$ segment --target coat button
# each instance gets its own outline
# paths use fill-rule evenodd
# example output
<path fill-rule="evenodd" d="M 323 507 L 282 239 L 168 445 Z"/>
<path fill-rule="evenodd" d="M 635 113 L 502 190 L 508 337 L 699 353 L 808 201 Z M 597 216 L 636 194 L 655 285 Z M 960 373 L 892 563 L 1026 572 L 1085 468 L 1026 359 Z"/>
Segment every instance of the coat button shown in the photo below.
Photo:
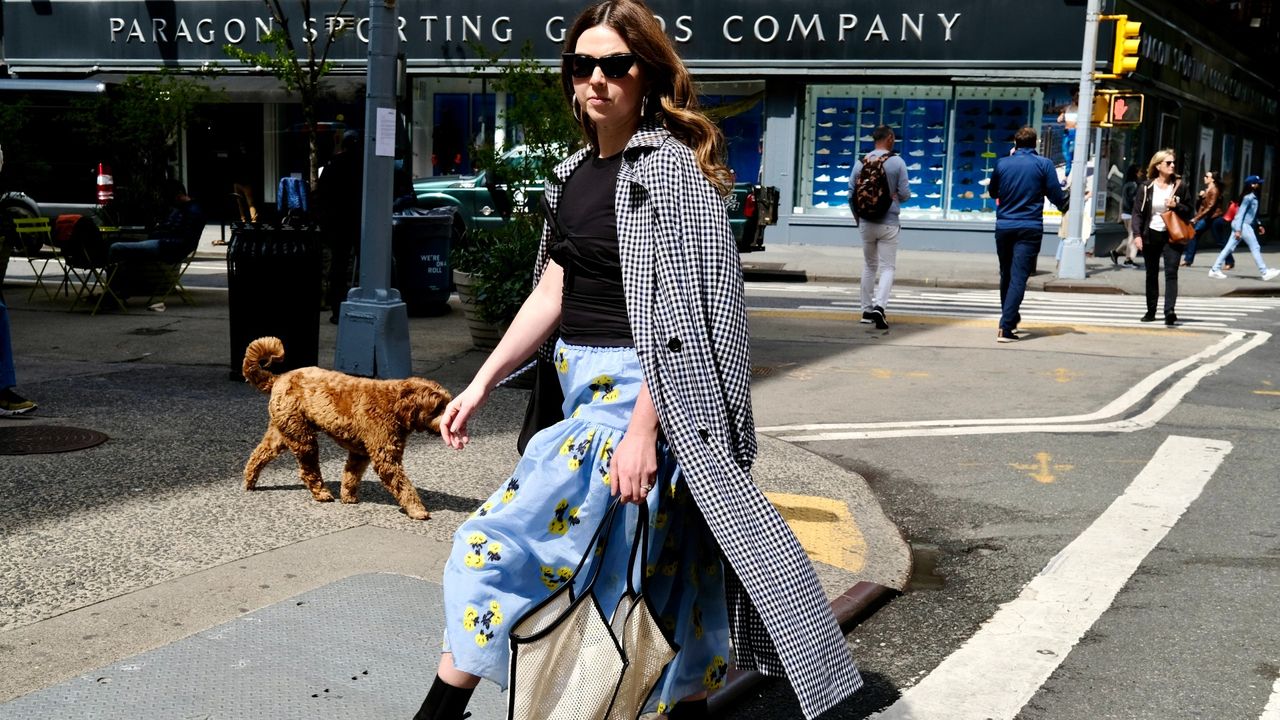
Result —
<path fill-rule="evenodd" d="M 682 348 L 682 343 L 678 337 L 673 337 L 668 341 L 667 346 L 671 352 L 679 352 Z"/>
<path fill-rule="evenodd" d="M 697 431 L 702 440 L 705 442 L 709 441 L 710 437 L 710 433 L 708 429 L 704 426 L 700 426 Z"/>

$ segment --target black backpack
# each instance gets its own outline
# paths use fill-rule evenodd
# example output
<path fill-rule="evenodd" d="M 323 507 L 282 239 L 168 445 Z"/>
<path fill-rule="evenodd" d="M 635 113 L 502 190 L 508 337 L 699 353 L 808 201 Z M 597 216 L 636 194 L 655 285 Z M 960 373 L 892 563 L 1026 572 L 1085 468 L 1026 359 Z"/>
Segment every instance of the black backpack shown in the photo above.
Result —
<path fill-rule="evenodd" d="M 875 222 L 884 218 L 891 208 L 893 196 L 884 166 L 887 161 L 895 153 L 887 153 L 883 155 L 864 159 L 862 167 L 852 189 L 849 200 L 852 211 L 859 218 Z"/>

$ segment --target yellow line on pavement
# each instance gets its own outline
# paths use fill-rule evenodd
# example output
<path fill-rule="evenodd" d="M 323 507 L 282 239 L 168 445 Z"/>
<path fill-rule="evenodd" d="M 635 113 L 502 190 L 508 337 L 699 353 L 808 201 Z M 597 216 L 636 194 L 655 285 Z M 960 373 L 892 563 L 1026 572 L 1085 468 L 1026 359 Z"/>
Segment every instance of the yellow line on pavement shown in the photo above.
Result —
<path fill-rule="evenodd" d="M 1063 334 L 1055 331 L 1064 328 L 1075 330 L 1083 329 L 1100 334 L 1148 335 L 1190 335 L 1193 331 L 1176 328 L 1155 327 L 1151 328 L 1093 325 L 1082 323 L 1032 323 L 1020 324 L 1020 330 L 1041 330 L 1048 334 Z M 850 313 L 769 308 L 753 308 L 748 311 L 751 316 L 842 321 L 857 325 L 857 315 Z M 993 320 L 986 319 L 982 320 L 948 317 L 917 315 L 892 315 L 894 324 L 952 326 L 986 328 L 994 332 L 996 325 Z"/>
<path fill-rule="evenodd" d="M 848 507 L 844 502 L 821 497 L 773 493 L 767 493 L 766 497 L 775 507 L 798 538 L 811 560 L 853 572 L 859 572 L 865 565 L 867 550 L 866 541 Z"/>
<path fill-rule="evenodd" d="M 1256 390 L 1252 392 L 1255 394 L 1271 396 L 1280 396 L 1280 391 L 1270 390 Z"/>

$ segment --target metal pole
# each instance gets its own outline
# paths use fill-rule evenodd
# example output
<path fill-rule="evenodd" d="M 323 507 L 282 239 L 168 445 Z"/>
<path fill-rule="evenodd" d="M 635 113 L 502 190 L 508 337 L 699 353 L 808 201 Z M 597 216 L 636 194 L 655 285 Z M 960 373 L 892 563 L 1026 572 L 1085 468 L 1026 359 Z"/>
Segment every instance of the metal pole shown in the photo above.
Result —
<path fill-rule="evenodd" d="M 1087 238 L 1082 236 L 1085 205 L 1085 185 L 1090 138 L 1089 133 L 1092 110 L 1093 74 L 1095 70 L 1100 0 L 1088 0 L 1082 54 L 1081 75 L 1078 94 L 1074 151 L 1070 169 L 1070 205 L 1064 221 L 1068 223 L 1068 230 L 1058 268 L 1058 277 L 1062 279 L 1082 279 L 1086 278 L 1085 261 L 1085 245 Z"/>
<path fill-rule="evenodd" d="M 362 230 L 359 286 L 351 289 L 341 308 L 334 365 L 336 369 L 352 374 L 385 378 L 405 378 L 411 373 L 407 309 L 397 289 L 389 288 L 390 274 L 394 160 L 397 119 L 395 91 L 398 47 L 396 0 L 370 0 L 366 98 Z"/>

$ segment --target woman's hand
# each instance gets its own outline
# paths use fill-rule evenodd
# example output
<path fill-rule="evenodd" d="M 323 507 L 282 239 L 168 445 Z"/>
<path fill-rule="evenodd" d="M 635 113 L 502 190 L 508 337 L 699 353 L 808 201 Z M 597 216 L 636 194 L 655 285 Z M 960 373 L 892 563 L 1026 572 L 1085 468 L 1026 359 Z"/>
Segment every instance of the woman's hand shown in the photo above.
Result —
<path fill-rule="evenodd" d="M 1234 237 L 1238 239 L 1242 238 L 1242 231 L 1235 231 L 1234 233 Z"/>
<path fill-rule="evenodd" d="M 627 431 L 610 460 L 609 474 L 611 479 L 611 495 L 619 496 L 622 503 L 641 503 L 653 487 L 657 476 L 657 435 L 653 432 L 632 429 Z"/>
<path fill-rule="evenodd" d="M 1137 252 L 1141 252 L 1143 248 L 1143 241 L 1141 236 L 1135 236 L 1133 239 L 1133 243 L 1134 247 Z"/>
<path fill-rule="evenodd" d="M 488 389 L 474 382 L 450 402 L 442 413 L 440 425 L 441 435 L 445 444 L 457 450 L 463 449 L 469 441 L 467 426 L 468 418 L 487 402 Z"/>

